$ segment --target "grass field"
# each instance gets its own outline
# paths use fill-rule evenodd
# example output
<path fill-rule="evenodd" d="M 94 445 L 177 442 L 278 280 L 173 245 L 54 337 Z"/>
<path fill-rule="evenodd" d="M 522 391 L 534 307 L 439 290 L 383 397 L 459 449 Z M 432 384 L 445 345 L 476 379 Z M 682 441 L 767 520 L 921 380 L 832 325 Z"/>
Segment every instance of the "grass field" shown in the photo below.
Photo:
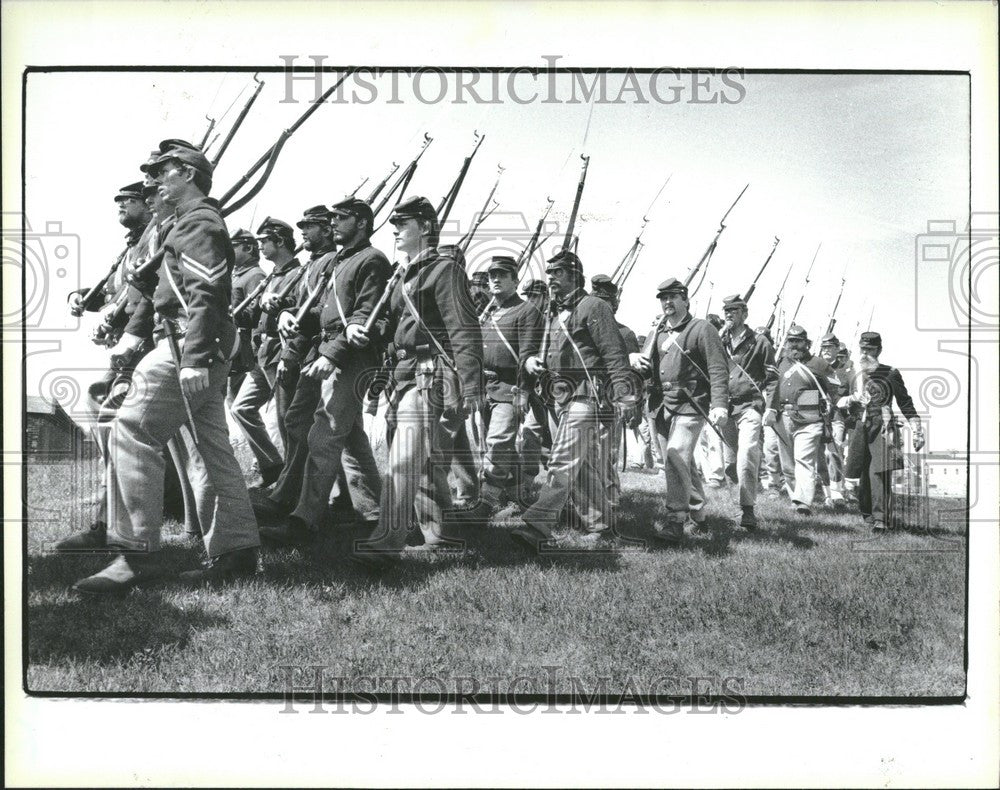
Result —
<path fill-rule="evenodd" d="M 584 688 L 620 692 L 628 683 L 645 690 L 659 678 L 739 678 L 737 688 L 745 695 L 921 696 L 963 694 L 966 535 L 960 500 L 932 500 L 929 532 L 899 532 L 873 541 L 856 514 L 818 509 L 810 519 L 794 515 L 787 503 L 761 498 L 761 528 L 752 534 L 732 525 L 738 510 L 727 491 L 712 491 L 708 510 L 711 535 L 693 537 L 684 549 L 661 548 L 648 538 L 662 497 L 662 477 L 626 472 L 619 533 L 638 542 L 621 541 L 616 552 L 571 552 L 540 560 L 508 540 L 509 521 L 499 518 L 472 536 L 463 557 L 409 557 L 401 573 L 378 580 L 354 568 L 347 558 L 355 531 L 332 525 L 316 550 L 265 552 L 262 571 L 255 580 L 216 590 L 188 590 L 169 583 L 110 600 L 83 600 L 68 590 L 73 581 L 100 568 L 106 558 L 55 556 L 43 547 L 70 532 L 75 484 L 70 465 L 29 466 L 29 498 L 35 520 L 28 527 L 27 587 L 28 687 L 34 691 L 97 692 L 282 692 L 285 666 L 324 665 L 329 676 L 351 678 L 441 678 L 450 692 L 457 678 L 504 679 L 520 675 L 553 679 L 558 692 L 572 691 L 572 677 Z M 185 544 L 178 523 L 169 522 L 165 561 L 178 569 L 196 566 L 200 549 Z M 657 685 L 659 693 L 691 693 L 680 679 L 678 689 Z M 434 684 L 419 690 L 441 693 Z"/>

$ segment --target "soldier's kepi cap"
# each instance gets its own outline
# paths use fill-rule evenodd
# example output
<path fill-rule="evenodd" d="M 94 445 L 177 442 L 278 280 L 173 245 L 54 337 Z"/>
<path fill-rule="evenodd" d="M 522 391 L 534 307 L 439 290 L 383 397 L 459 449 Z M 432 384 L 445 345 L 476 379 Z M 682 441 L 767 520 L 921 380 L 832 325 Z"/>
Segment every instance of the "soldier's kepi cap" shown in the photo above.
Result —
<path fill-rule="evenodd" d="M 438 219 L 435 209 L 427 198 L 418 196 L 414 196 L 396 205 L 389 219 L 390 224 L 395 224 L 398 222 L 409 219 L 419 219 L 431 221 L 437 224 Z"/>
<path fill-rule="evenodd" d="M 808 336 L 805 328 L 794 324 L 788 329 L 786 336 L 786 340 L 795 340 L 808 341 Z"/>
<path fill-rule="evenodd" d="M 583 267 L 582 263 L 577 255 L 571 251 L 567 250 L 562 250 L 547 261 L 547 265 L 546 272 L 550 272 L 558 269 L 562 269 L 583 277 Z"/>
<path fill-rule="evenodd" d="M 163 164 L 169 161 L 176 160 L 193 167 L 211 178 L 213 171 L 213 166 L 201 151 L 186 141 L 173 139 L 161 141 L 159 150 L 161 154 L 157 157 L 140 166 L 140 171 L 155 174 Z"/>
<path fill-rule="evenodd" d="M 117 195 L 113 198 L 115 202 L 122 202 L 128 199 L 134 199 L 143 200 L 143 182 L 136 182 L 120 188 Z"/>
<path fill-rule="evenodd" d="M 849 349 L 846 343 L 840 342 L 838 350 L 838 354 L 843 354 L 845 355 L 849 354 Z"/>
<path fill-rule="evenodd" d="M 257 230 L 257 238 L 260 240 L 277 237 L 291 238 L 295 235 L 292 227 L 286 223 L 278 219 L 266 217 Z"/>
<path fill-rule="evenodd" d="M 591 277 L 591 284 L 592 292 L 596 295 L 601 295 L 618 296 L 618 289 L 608 275 L 604 274 L 599 274 Z"/>
<path fill-rule="evenodd" d="M 323 205 L 316 205 L 305 210 L 302 219 L 295 223 L 297 227 L 302 228 L 307 224 L 329 225 L 332 215 L 329 209 Z"/>
<path fill-rule="evenodd" d="M 839 340 L 834 333 L 828 333 L 822 337 L 820 342 L 821 346 L 836 346 L 839 348 L 840 344 Z"/>
<path fill-rule="evenodd" d="M 369 230 L 373 229 L 372 228 L 374 217 L 372 209 L 368 203 L 361 199 L 356 197 L 349 197 L 331 206 L 331 214 L 334 216 L 342 215 L 349 216 L 367 220 Z"/>
<path fill-rule="evenodd" d="M 256 237 L 248 230 L 243 228 L 239 228 L 231 234 L 230 241 L 234 244 L 249 244 L 256 245 Z"/>
<path fill-rule="evenodd" d="M 658 298 L 671 293 L 679 293 L 687 299 L 688 293 L 688 289 L 686 285 L 675 278 L 670 278 L 660 283 L 657 289 L 657 296 Z"/>
<path fill-rule="evenodd" d="M 862 348 L 876 348 L 880 349 L 882 345 L 881 335 L 877 332 L 872 332 L 868 331 L 861 334 L 859 342 L 859 346 Z"/>
<path fill-rule="evenodd" d="M 547 293 L 547 285 L 543 280 L 533 279 L 528 281 L 522 289 L 522 293 L 529 296 L 534 295 L 543 295 Z"/>
<path fill-rule="evenodd" d="M 747 307 L 747 303 L 739 293 L 734 295 L 728 296 L 723 299 L 723 311 Z"/>
<path fill-rule="evenodd" d="M 508 273 L 516 276 L 518 268 L 516 260 L 511 256 L 496 255 L 492 257 L 490 264 L 487 269 L 487 273 L 495 271 Z"/>

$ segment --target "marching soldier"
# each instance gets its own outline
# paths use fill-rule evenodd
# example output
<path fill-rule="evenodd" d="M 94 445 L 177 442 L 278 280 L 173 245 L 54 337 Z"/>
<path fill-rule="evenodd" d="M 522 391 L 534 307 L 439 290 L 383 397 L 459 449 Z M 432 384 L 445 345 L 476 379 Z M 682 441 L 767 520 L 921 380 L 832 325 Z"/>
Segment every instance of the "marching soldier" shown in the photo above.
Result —
<path fill-rule="evenodd" d="M 689 518 L 697 530 L 704 526 L 703 508 L 705 500 L 702 482 L 694 472 L 694 450 L 706 422 L 720 430 L 727 422 L 729 395 L 726 358 L 718 332 L 709 321 L 693 317 L 689 311 L 688 288 L 672 277 L 660 284 L 657 293 L 664 313 L 648 355 L 637 358 L 634 367 L 639 372 L 652 375 L 650 403 L 665 465 L 667 518 L 665 524 L 657 524 L 655 535 L 666 543 L 675 545 L 683 541 L 685 524 Z"/>
<path fill-rule="evenodd" d="M 784 354 L 778 365 L 778 381 L 771 394 L 764 420 L 764 425 L 775 426 L 780 440 L 779 449 L 782 466 L 787 478 L 790 470 L 794 470 L 794 487 L 790 495 L 796 512 L 803 515 L 810 515 L 816 487 L 817 463 L 817 452 L 823 442 L 832 396 L 839 383 L 832 369 L 826 361 L 809 353 L 810 342 L 805 329 L 793 324 L 787 331 Z"/>
<path fill-rule="evenodd" d="M 737 294 L 723 299 L 723 309 L 726 324 L 721 337 L 729 362 L 730 419 L 723 430 L 727 440 L 724 453 L 727 470 L 734 469 L 739 483 L 739 502 L 742 512 L 740 525 L 749 530 L 755 529 L 758 524 L 754 509 L 756 501 L 762 445 L 762 417 L 769 392 L 775 381 L 774 351 L 769 341 L 749 328 L 746 323 L 748 310 L 746 302 Z"/>
<path fill-rule="evenodd" d="M 583 542 L 596 544 L 612 525 L 612 510 L 608 495 L 601 441 L 600 414 L 609 402 L 628 420 L 633 416 L 637 397 L 625 347 L 609 304 L 583 291 L 585 280 L 581 261 L 572 251 L 564 250 L 548 261 L 549 290 L 554 301 L 548 311 L 548 343 L 543 339 L 541 354 L 526 359 L 526 371 L 533 375 L 545 374 L 543 396 L 556 423 L 546 479 L 535 502 L 522 515 L 523 524 L 514 530 L 511 537 L 536 549 L 553 537 L 564 511 L 577 518 L 584 531 Z"/>
<path fill-rule="evenodd" d="M 381 360 L 380 349 L 369 343 L 359 347 L 357 340 L 389 280 L 391 267 L 383 253 L 370 244 L 374 218 L 371 207 L 361 199 L 350 197 L 334 205 L 331 210 L 335 244 L 340 248 L 335 256 L 320 315 L 320 340 L 316 359 L 302 370 L 302 376 L 321 383 L 321 400 L 308 436 L 308 454 L 301 491 L 296 507 L 282 526 L 261 529 L 263 538 L 286 545 L 307 545 L 314 540 L 327 506 L 331 491 L 343 468 L 353 503 L 363 521 L 373 525 L 378 522 L 381 479 L 363 423 L 363 399 L 371 377 Z"/>
<path fill-rule="evenodd" d="M 846 411 L 836 406 L 840 398 L 849 392 L 849 376 L 842 368 L 839 358 L 840 341 L 834 334 L 828 333 L 820 339 L 820 355 L 831 367 L 838 382 L 833 394 L 833 407 L 831 417 L 831 429 L 832 441 L 826 443 L 821 447 L 818 463 L 825 466 L 829 483 L 829 491 L 825 492 L 831 504 L 843 503 L 844 499 L 844 447 L 846 440 Z"/>
<path fill-rule="evenodd" d="M 284 421 L 286 436 L 284 467 L 268 498 L 254 505 L 257 515 L 264 519 L 285 518 L 299 501 L 303 475 L 308 455 L 308 437 L 321 396 L 321 380 L 302 375 L 317 357 L 320 331 L 318 318 L 323 305 L 316 303 L 299 324 L 292 309 L 287 309 L 279 315 L 278 330 L 286 344 L 281 352 L 276 373 L 278 380 L 286 385 L 294 381 L 295 390 L 286 412 Z M 331 223 L 332 215 L 325 205 L 317 205 L 306 210 L 297 225 L 302 233 L 304 247 L 311 254 L 305 270 L 299 279 L 294 310 L 298 310 L 309 294 L 327 278 L 335 260 L 335 246 Z"/>
<path fill-rule="evenodd" d="M 233 252 L 217 202 L 207 197 L 211 187 L 212 166 L 200 151 L 164 140 L 158 160 L 144 167 L 156 178 L 160 194 L 175 207 L 175 221 L 164 242 L 159 278 L 153 296 L 156 347 L 141 360 L 135 372 L 146 384 L 145 396 L 121 407 L 110 434 L 109 525 L 113 531 L 112 543 L 125 549 L 106 569 L 76 583 L 73 588 L 84 593 L 106 594 L 124 591 L 158 575 L 162 521 L 163 447 L 186 421 L 192 433 L 187 474 L 192 481 L 208 562 L 204 569 L 182 572 L 181 579 L 190 583 L 223 581 L 256 573 L 259 538 L 242 475 L 228 439 L 222 392 L 238 342 L 237 331 L 228 316 Z"/>
<path fill-rule="evenodd" d="M 483 460 L 480 499 L 484 507 L 491 512 L 499 508 L 501 495 L 505 489 L 512 489 L 522 505 L 530 494 L 524 490 L 534 477 L 526 478 L 518 462 L 516 447 L 518 428 L 528 407 L 528 394 L 534 385 L 524 368 L 527 359 L 537 354 L 542 330 L 542 316 L 534 306 L 517 295 L 517 262 L 510 256 L 494 256 L 487 271 L 491 296 L 490 304 L 481 316 L 484 351 L 484 366 L 486 405 L 483 415 L 486 428 L 486 452 Z"/>
<path fill-rule="evenodd" d="M 260 399 L 261 395 L 270 391 L 264 372 L 257 362 L 256 345 L 260 322 L 260 310 L 254 303 L 232 315 L 240 334 L 240 351 L 231 371 L 229 382 L 230 411 L 234 419 L 243 431 L 256 460 L 258 472 L 265 483 L 275 480 L 283 464 L 282 457 L 271 440 L 259 411 L 268 398 Z M 232 307 L 234 311 L 260 285 L 265 276 L 259 265 L 259 250 L 256 237 L 250 231 L 240 228 L 231 237 L 235 256 L 232 293 Z"/>
<path fill-rule="evenodd" d="M 849 385 L 851 393 L 839 399 L 838 406 L 849 410 L 857 417 L 857 426 L 852 437 L 848 476 L 860 479 L 858 494 L 859 508 L 865 523 L 877 533 L 893 528 L 897 524 L 894 493 L 892 489 L 892 472 L 904 467 L 892 405 L 893 399 L 911 427 L 913 450 L 919 453 L 925 442 L 920 419 L 898 369 L 880 362 L 882 343 L 880 333 L 867 331 L 861 334 L 859 345 L 860 355 L 857 369 Z"/>
<path fill-rule="evenodd" d="M 602 414 L 603 438 L 606 473 L 609 489 L 608 493 L 612 508 L 618 508 L 621 487 L 618 466 L 621 437 L 624 433 L 626 426 L 616 419 L 614 409 L 607 409 Z M 591 291 L 592 295 L 606 302 L 611 308 L 617 328 L 625 345 L 626 353 L 630 356 L 639 353 L 640 349 L 636 335 L 631 329 L 617 320 L 620 293 L 610 277 L 604 274 L 599 274 L 591 277 Z M 636 394 L 641 390 L 642 382 L 635 378 L 634 385 Z"/>
<path fill-rule="evenodd" d="M 776 431 L 776 426 L 762 422 L 762 455 L 761 486 L 771 497 L 780 497 L 783 493 L 790 496 L 790 489 L 786 488 L 784 474 L 782 469 L 779 448 L 780 439 Z M 774 349 L 775 345 L 770 329 L 765 325 L 761 325 L 756 330 L 757 335 L 764 337 Z M 780 360 L 775 359 L 775 368 Z"/>
<path fill-rule="evenodd" d="M 257 363 L 264 376 L 264 382 L 252 377 L 249 384 L 245 382 L 234 406 L 249 414 L 251 410 L 258 411 L 267 403 L 273 392 L 277 428 L 283 447 L 287 447 L 285 416 L 295 390 L 291 376 L 286 376 L 284 381 L 278 380 L 277 371 L 282 345 L 278 329 L 278 317 L 284 310 L 294 308 L 295 295 L 281 296 L 285 290 L 294 286 L 294 282 L 301 273 L 301 266 L 295 255 L 294 231 L 290 225 L 278 219 L 267 217 L 257 229 L 257 238 L 262 256 L 274 265 L 269 281 L 259 300 L 261 315 L 257 330 L 260 337 L 260 345 L 257 351 Z M 261 471 L 261 488 L 267 488 L 277 480 L 284 462 L 279 466 Z"/>
<path fill-rule="evenodd" d="M 368 540 L 357 547 L 355 560 L 376 570 L 394 565 L 404 547 L 414 512 L 428 549 L 455 546 L 443 525 L 444 509 L 451 503 L 447 477 L 450 464 L 442 419 L 482 411 L 482 336 L 464 268 L 454 257 L 440 255 L 437 249 L 440 230 L 435 209 L 425 197 L 412 197 L 398 204 L 390 217 L 398 249 L 407 257 L 400 278 L 390 286 L 387 313 L 374 324 L 370 333 L 361 325 L 351 343 L 362 349 L 380 338 L 391 341 L 395 358 L 389 415 L 395 426 L 391 441 L 388 467 L 384 475 L 378 527 Z"/>

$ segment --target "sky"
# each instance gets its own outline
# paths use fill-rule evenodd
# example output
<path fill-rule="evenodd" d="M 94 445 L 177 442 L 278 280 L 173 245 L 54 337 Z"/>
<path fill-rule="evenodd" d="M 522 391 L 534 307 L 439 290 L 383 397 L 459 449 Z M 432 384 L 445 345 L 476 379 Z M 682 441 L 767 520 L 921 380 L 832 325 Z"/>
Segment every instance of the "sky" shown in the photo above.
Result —
<path fill-rule="evenodd" d="M 518 252 L 550 196 L 555 200 L 549 227 L 561 228 L 569 215 L 584 153 L 591 158 L 577 226 L 585 274 L 610 273 L 629 249 L 646 216 L 643 250 L 622 296 L 619 319 L 643 335 L 658 309 L 654 287 L 668 277 L 682 278 L 713 240 L 723 214 L 747 183 L 749 187 L 731 214 L 692 308 L 697 316 L 720 311 L 723 296 L 746 290 L 779 236 L 781 242 L 750 303 L 750 324 L 766 323 L 779 285 L 792 266 L 784 302 L 790 312 L 802 297 L 799 320 L 814 338 L 823 333 L 844 276 L 836 332 L 853 347 L 874 306 L 871 328 L 883 333 L 884 359 L 902 370 L 919 392 L 936 377 L 950 389 L 964 385 L 966 360 L 937 346 L 947 331 L 955 280 L 949 260 L 927 261 L 925 235 L 931 220 L 967 224 L 969 184 L 969 85 L 963 76 L 840 74 L 743 74 L 723 78 L 661 75 L 657 83 L 661 97 L 674 89 L 681 100 L 666 105 L 652 99 L 648 75 L 636 76 L 637 89 L 622 91 L 626 75 L 606 74 L 605 101 L 587 102 L 573 75 L 499 75 L 495 103 L 477 103 L 455 74 L 364 76 L 375 90 L 351 82 L 343 102 L 320 107 L 287 143 L 262 194 L 227 220 L 230 229 L 258 224 L 267 214 L 294 223 L 308 206 L 336 201 L 368 177 L 362 196 L 396 163 L 404 165 L 416 154 L 425 131 L 433 138 L 408 192 L 441 201 L 478 133 L 486 134 L 449 221 L 464 233 L 504 167 L 496 194 L 499 211 L 484 224 L 470 253 L 470 269 L 480 268 L 493 253 Z M 29 306 L 38 339 L 50 342 L 28 358 L 28 394 L 50 389 L 55 372 L 101 367 L 106 352 L 87 342 L 91 318 L 84 318 L 80 332 L 64 308 L 66 293 L 100 279 L 123 245 L 112 198 L 119 187 L 140 177 L 137 167 L 162 138 L 179 137 L 199 142 L 211 117 L 227 114 L 219 126 L 224 134 L 253 87 L 250 73 L 31 73 L 27 85 L 25 187 L 26 219 L 49 257 L 28 275 Z M 269 72 L 263 91 L 217 169 L 213 194 L 223 194 L 307 107 L 315 84 Z M 963 445 L 966 416 L 949 395 L 938 395 L 930 412 L 938 427 L 928 431 L 931 450 Z M 59 223 L 71 250 L 64 267 L 55 258 L 47 223 Z M 484 99 L 493 98 L 493 76 L 482 73 L 475 88 Z M 387 225 L 372 240 L 392 258 L 392 238 Z M 986 293 L 996 287 L 995 268 L 979 286 Z M 558 230 L 542 251 L 548 256 L 562 239 Z M 807 290 L 803 278 L 819 246 Z M 335 75 L 326 73 L 323 87 L 333 87 Z"/>

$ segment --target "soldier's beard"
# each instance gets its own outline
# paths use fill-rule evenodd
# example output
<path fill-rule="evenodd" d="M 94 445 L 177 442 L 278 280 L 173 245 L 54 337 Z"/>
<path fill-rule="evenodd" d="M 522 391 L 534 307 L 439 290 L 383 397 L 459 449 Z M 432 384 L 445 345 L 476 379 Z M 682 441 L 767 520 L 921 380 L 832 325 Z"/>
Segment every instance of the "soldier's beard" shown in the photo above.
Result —
<path fill-rule="evenodd" d="M 794 361 L 801 361 L 806 358 L 807 353 L 805 349 L 801 348 L 789 348 L 789 354 L 790 358 Z"/>
<path fill-rule="evenodd" d="M 866 355 L 861 355 L 858 362 L 859 367 L 864 371 L 868 372 L 876 368 L 878 364 L 878 359 Z"/>

